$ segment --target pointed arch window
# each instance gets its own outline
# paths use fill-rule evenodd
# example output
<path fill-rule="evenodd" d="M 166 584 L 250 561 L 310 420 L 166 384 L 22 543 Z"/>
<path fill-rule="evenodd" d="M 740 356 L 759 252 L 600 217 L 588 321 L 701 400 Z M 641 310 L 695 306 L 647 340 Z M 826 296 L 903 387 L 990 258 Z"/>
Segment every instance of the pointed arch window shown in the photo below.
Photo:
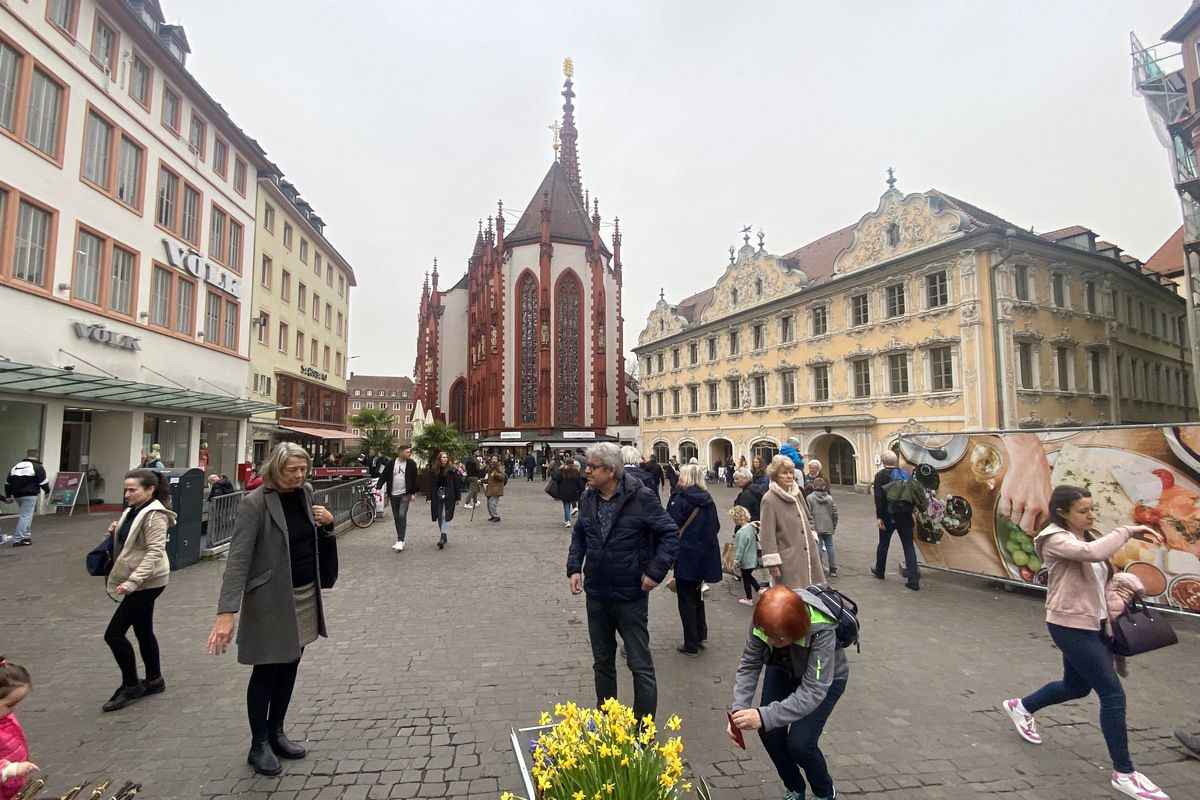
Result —
<path fill-rule="evenodd" d="M 538 411 L 538 365 L 537 361 L 538 337 L 538 291 L 536 279 L 529 273 L 525 273 L 518 284 L 519 312 L 518 358 L 520 382 L 520 423 L 532 423 L 537 421 Z"/>
<path fill-rule="evenodd" d="M 450 392 L 450 408 L 449 421 L 460 431 L 464 431 L 466 427 L 467 388 L 465 379 L 459 378 L 452 386 Z M 399 408 L 399 402 L 393 405 Z"/>
<path fill-rule="evenodd" d="M 568 272 L 560 281 L 556 291 L 555 303 L 556 313 L 556 416 L 558 425 L 581 425 L 580 399 L 582 392 L 580 341 L 581 316 L 582 312 L 581 289 L 578 279 Z"/>

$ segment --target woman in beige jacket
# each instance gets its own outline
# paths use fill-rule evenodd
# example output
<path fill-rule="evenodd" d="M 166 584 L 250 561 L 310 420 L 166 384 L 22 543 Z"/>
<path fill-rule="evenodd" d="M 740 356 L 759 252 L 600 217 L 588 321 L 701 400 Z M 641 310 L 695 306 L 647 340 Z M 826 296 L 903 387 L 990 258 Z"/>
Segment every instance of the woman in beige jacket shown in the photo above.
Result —
<path fill-rule="evenodd" d="M 1063 679 L 1051 682 L 1026 697 L 1006 700 L 1001 705 L 1023 739 L 1034 745 L 1042 743 L 1033 715 L 1045 707 L 1082 698 L 1095 691 L 1100 703 L 1100 725 L 1112 763 L 1111 786 L 1126 795 L 1144 800 L 1169 800 L 1166 794 L 1135 769 L 1129 755 L 1125 695 L 1102 632 L 1108 618 L 1106 593 L 1115 575 L 1108 561 L 1131 537 L 1161 544 L 1161 534 L 1146 526 L 1122 526 L 1101 537 L 1092 527 L 1095 520 L 1094 501 L 1087 489 L 1063 484 L 1054 488 L 1048 505 L 1051 522 L 1033 542 L 1047 569 L 1046 621 L 1051 638 L 1061 654 L 1064 667 Z"/>
<path fill-rule="evenodd" d="M 107 579 L 107 591 L 121 599 L 103 636 L 122 672 L 122 684 L 103 707 L 103 711 L 114 711 L 147 694 L 158 694 L 166 689 L 161 672 L 158 643 L 153 630 L 154 603 L 168 583 L 170 569 L 166 551 L 167 533 L 176 516 L 170 509 L 170 488 L 164 473 L 139 467 L 127 473 L 124 483 L 124 496 L 127 506 L 119 520 L 110 525 L 109 533 L 113 538 L 114 563 Z M 126 636 L 130 626 L 135 631 L 147 678 L 139 681 L 134 650 Z"/>
<path fill-rule="evenodd" d="M 761 502 L 759 537 L 763 555 L 762 564 L 770 572 L 772 585 L 782 585 L 794 589 L 804 589 L 815 584 L 824 584 L 826 580 L 819 558 L 817 542 L 806 502 L 795 480 L 795 465 L 788 456 L 776 455 L 765 471 L 771 483 Z"/>

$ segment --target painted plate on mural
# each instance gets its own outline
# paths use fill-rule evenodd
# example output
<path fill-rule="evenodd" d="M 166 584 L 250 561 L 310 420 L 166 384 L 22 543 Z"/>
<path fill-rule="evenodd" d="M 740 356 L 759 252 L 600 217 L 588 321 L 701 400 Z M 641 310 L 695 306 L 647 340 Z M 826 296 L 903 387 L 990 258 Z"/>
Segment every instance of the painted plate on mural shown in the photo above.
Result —
<path fill-rule="evenodd" d="M 963 434 L 917 434 L 901 436 L 899 444 L 902 454 L 907 461 L 914 464 L 928 464 L 940 471 L 948 469 L 958 463 L 966 453 L 970 442 L 970 436 Z"/>

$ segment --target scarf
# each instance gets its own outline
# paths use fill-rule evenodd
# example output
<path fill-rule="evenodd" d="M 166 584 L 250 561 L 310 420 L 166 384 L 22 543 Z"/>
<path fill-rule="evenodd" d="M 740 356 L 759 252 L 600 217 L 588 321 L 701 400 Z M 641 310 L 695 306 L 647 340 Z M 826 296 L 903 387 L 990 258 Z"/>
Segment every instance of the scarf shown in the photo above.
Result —
<path fill-rule="evenodd" d="M 769 491 L 776 496 L 792 504 L 800 518 L 803 534 L 807 547 L 816 546 L 816 538 L 814 527 L 811 522 L 809 510 L 798 485 L 794 483 L 791 492 L 784 489 L 778 483 L 771 481 L 769 485 Z M 811 562 L 806 552 L 804 560 L 804 568 L 808 578 L 806 585 L 814 585 Z"/>

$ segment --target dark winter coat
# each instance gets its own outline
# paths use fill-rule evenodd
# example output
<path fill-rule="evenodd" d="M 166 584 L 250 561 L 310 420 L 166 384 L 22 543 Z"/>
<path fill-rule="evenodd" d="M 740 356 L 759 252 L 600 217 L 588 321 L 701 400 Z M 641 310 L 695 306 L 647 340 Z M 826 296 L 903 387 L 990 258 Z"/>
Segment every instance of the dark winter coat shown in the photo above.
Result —
<path fill-rule="evenodd" d="M 554 479 L 557 484 L 557 499 L 566 502 L 578 502 L 587 485 L 586 479 L 576 471 L 573 478 L 567 478 L 564 471 L 560 470 Z"/>
<path fill-rule="evenodd" d="M 437 523 L 442 508 L 445 507 L 445 518 L 447 522 L 453 520 L 455 509 L 461 497 L 462 485 L 462 479 L 458 472 L 452 468 L 447 471 L 444 477 L 432 470 L 429 474 L 429 490 L 427 499 L 430 503 L 432 520 Z M 445 486 L 445 498 L 438 497 L 440 484 Z"/>
<path fill-rule="evenodd" d="M 678 580 L 719 582 L 722 577 L 720 548 L 718 536 L 720 528 L 720 518 L 711 495 L 705 490 L 695 485 L 689 485 L 673 494 L 666 511 L 680 528 L 679 552 L 674 567 L 674 575 Z M 698 512 L 691 524 L 684 528 L 693 510 Z"/>
<path fill-rule="evenodd" d="M 211 486 L 209 497 L 210 500 L 225 495 L 231 494 L 237 491 L 231 481 L 225 476 L 221 476 L 221 478 Z"/>
<path fill-rule="evenodd" d="M 662 466 L 657 461 L 651 460 L 646 463 L 645 469 L 649 476 L 652 482 L 652 486 L 656 491 L 660 489 L 665 480 Z"/>
<path fill-rule="evenodd" d="M 638 465 L 624 465 L 624 473 L 633 477 L 640 481 L 647 487 L 657 491 L 657 487 L 650 473 Z"/>
<path fill-rule="evenodd" d="M 760 511 L 761 503 L 765 490 L 760 486 L 752 482 L 743 487 L 735 500 L 734 505 L 744 507 L 750 513 L 751 521 L 758 521 L 760 518 Z"/>
<path fill-rule="evenodd" d="M 599 491 L 589 487 L 581 496 L 567 561 L 567 576 L 583 572 L 585 590 L 590 598 L 603 602 L 629 602 L 643 597 L 642 579 L 644 575 L 661 584 L 674 561 L 679 547 L 678 527 L 661 506 L 656 492 L 626 470 L 614 499 L 613 520 L 607 536 L 603 536 L 597 513 L 600 500 Z"/>

